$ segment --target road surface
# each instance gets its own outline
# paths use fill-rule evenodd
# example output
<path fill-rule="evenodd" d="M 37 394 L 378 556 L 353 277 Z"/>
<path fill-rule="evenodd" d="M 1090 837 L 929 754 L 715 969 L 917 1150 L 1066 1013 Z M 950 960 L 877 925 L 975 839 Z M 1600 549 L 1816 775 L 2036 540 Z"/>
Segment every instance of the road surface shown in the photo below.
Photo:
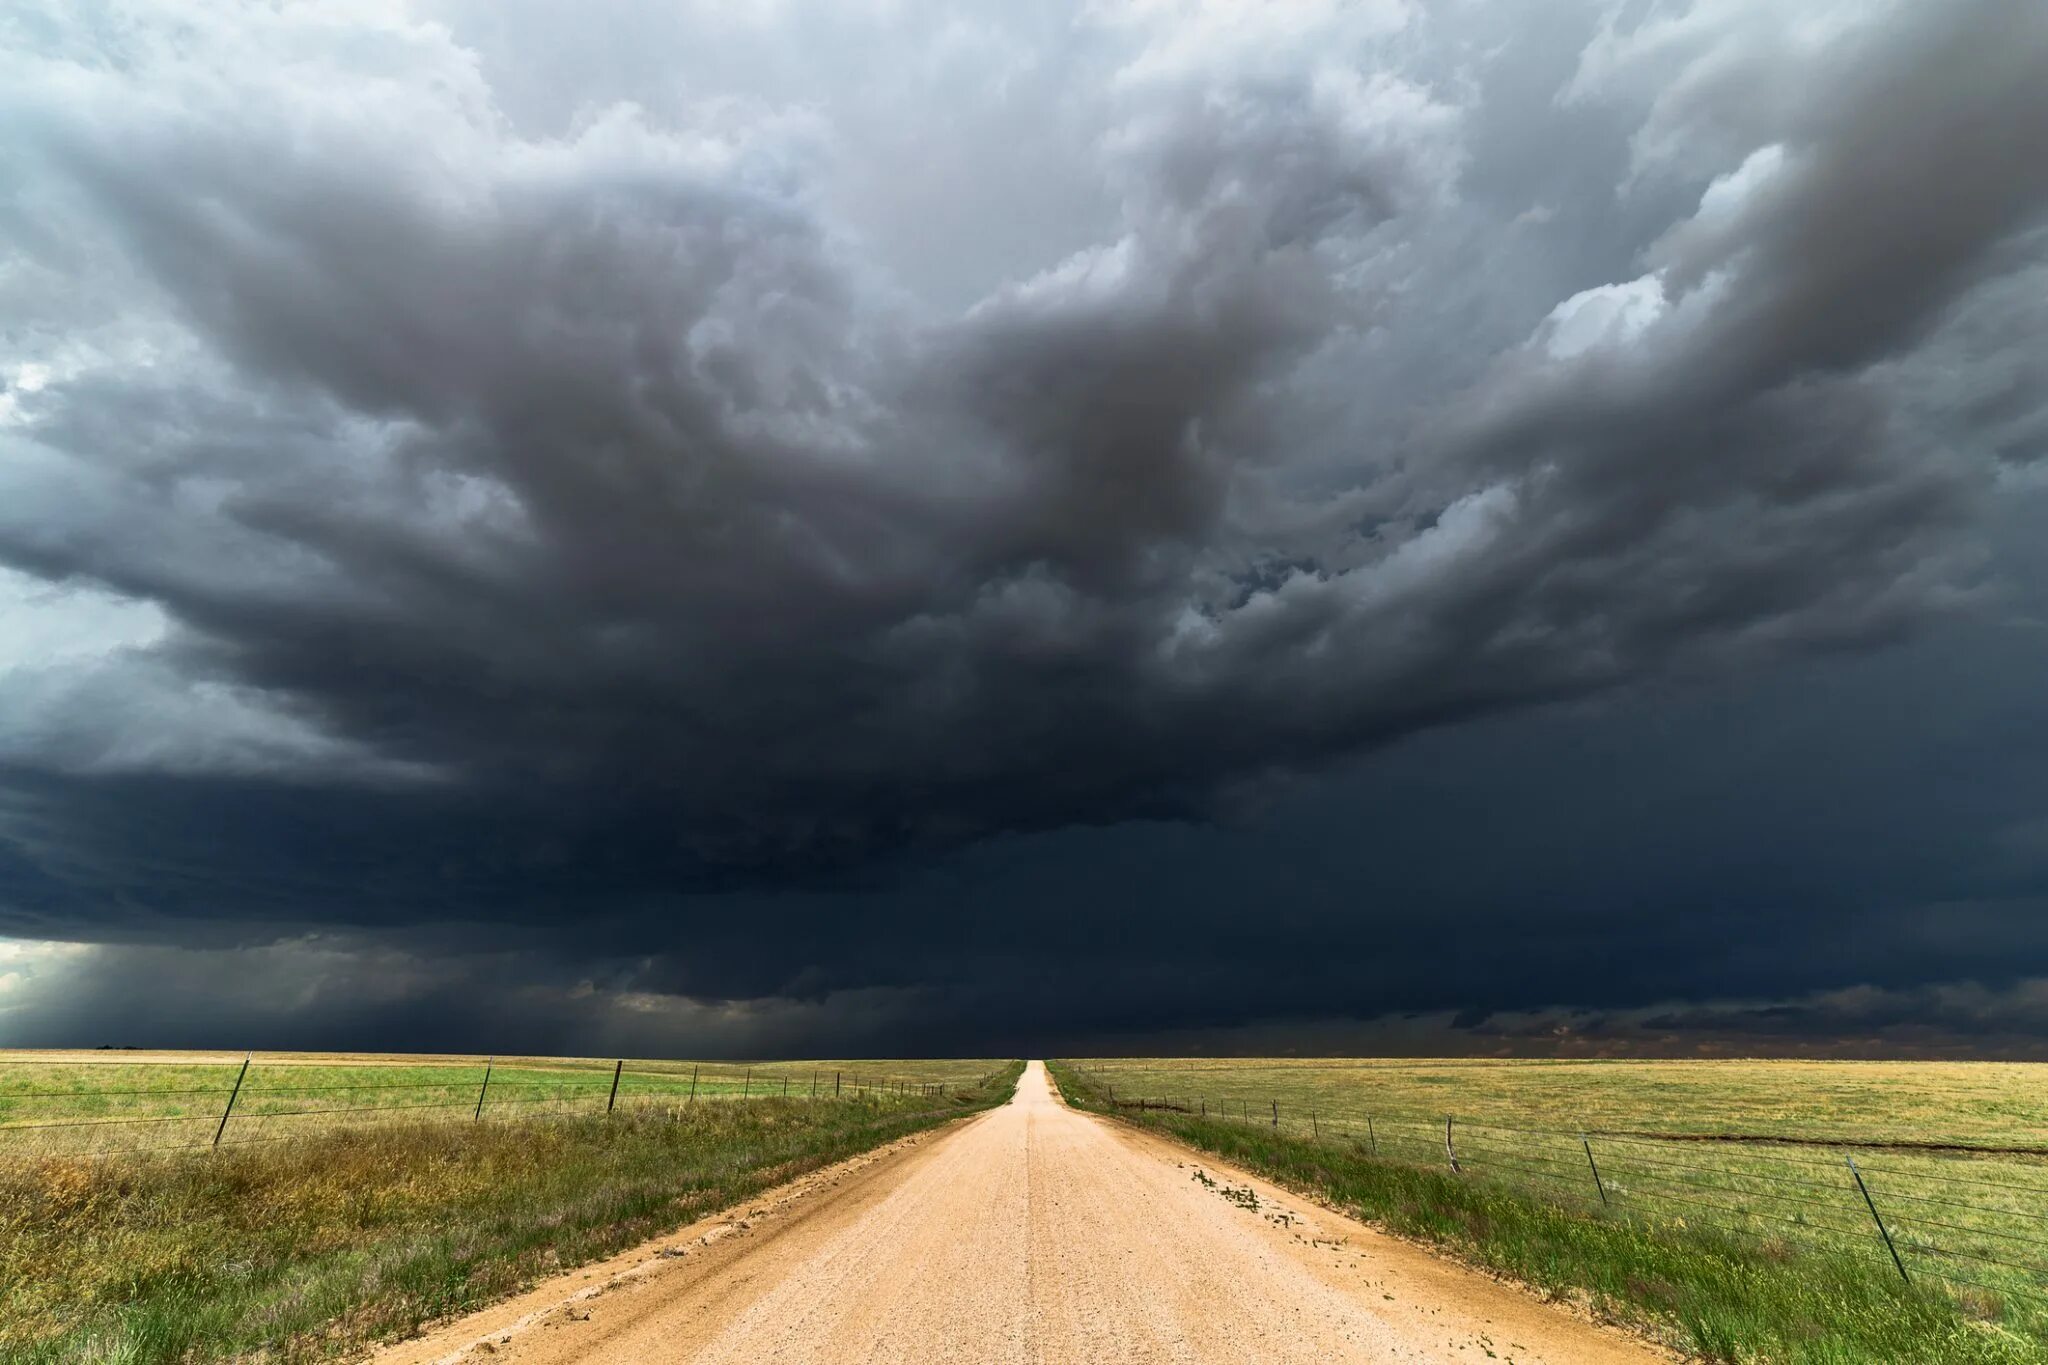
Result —
<path fill-rule="evenodd" d="M 1517 1365 L 1649 1365 L 1667 1356 L 1163 1140 L 1066 1108 L 1033 1061 L 1011 1103 L 942 1132 L 904 1141 L 383 1353 L 380 1364 L 690 1362 L 694 1365 L 958 1362 L 980 1365 L 1105 1365 L 1112 1362 L 1513 1362 Z"/>

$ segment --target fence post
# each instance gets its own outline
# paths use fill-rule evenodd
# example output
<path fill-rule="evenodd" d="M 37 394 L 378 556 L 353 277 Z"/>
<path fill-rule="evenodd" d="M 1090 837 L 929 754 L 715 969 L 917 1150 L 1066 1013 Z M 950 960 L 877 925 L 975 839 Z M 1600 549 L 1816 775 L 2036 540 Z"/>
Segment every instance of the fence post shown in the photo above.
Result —
<path fill-rule="evenodd" d="M 1201 1105 L 1201 1116 L 1206 1119 L 1206 1096 L 1202 1096 L 1200 1101 Z"/>
<path fill-rule="evenodd" d="M 1316 1113 L 1313 1107 L 1311 1110 L 1312 1132 L 1313 1136 L 1319 1140 L 1319 1124 Z"/>
<path fill-rule="evenodd" d="M 1461 1169 L 1454 1149 L 1452 1131 L 1452 1116 L 1446 1114 L 1445 1135 L 1445 1146 L 1450 1169 L 1455 1173 L 1461 1173 Z"/>
<path fill-rule="evenodd" d="M 743 1085 L 743 1098 L 750 1098 L 751 1070 L 750 1065 L 746 1070 Z"/>
<path fill-rule="evenodd" d="M 810 1092 L 810 1098 L 814 1101 L 817 1096 L 818 1080 L 819 1078 L 818 1071 L 814 1068 L 813 1081 Z"/>
<path fill-rule="evenodd" d="M 615 1072 L 607 1105 L 607 1114 L 613 1112 L 619 1087 L 623 1066 L 623 1059 L 619 1059 L 615 1066 Z"/>
<path fill-rule="evenodd" d="M 834 1092 L 835 1098 L 839 1096 L 841 1092 L 841 1073 L 835 1070 L 835 1077 Z"/>
<path fill-rule="evenodd" d="M 1277 1098 L 1270 1101 L 1272 1109 L 1272 1115 L 1271 1126 L 1277 1129 L 1278 1125 L 1278 1115 Z"/>
<path fill-rule="evenodd" d="M 686 1107 L 694 1102 L 694 1096 L 697 1089 L 700 1066 L 693 1064 L 693 1072 L 688 1099 L 686 1101 Z"/>
<path fill-rule="evenodd" d="M 231 1114 L 250 1065 L 252 1054 L 245 1054 L 245 1060 L 239 1072 L 214 1136 L 212 1145 L 217 1147 L 220 1143 L 227 1122 Z"/>
<path fill-rule="evenodd" d="M 1876 1208 L 1869 1191 L 1852 1157 L 1845 1156 L 1845 1160 L 1873 1218 L 1903 1282 L 1910 1284 L 1910 1278 L 1897 1251 L 1890 1234 Z"/>
<path fill-rule="evenodd" d="M 481 1112 L 484 1105 L 493 1066 L 494 1057 L 487 1059 L 486 1070 L 480 1087 L 479 1096 L 473 1117 L 473 1121 L 480 1121 Z"/>
<path fill-rule="evenodd" d="M 785 1073 L 783 1087 L 783 1099 L 788 1097 L 789 1080 L 787 1074 Z"/>
<path fill-rule="evenodd" d="M 1369 1145 L 1371 1155 L 1377 1156 L 1376 1134 L 1371 1116 L 1367 1115 Z"/>
<path fill-rule="evenodd" d="M 1604 1206 L 1608 1205 L 1609 1201 L 1605 1191 L 1603 1182 L 1591 1151 L 1589 1139 L 1586 1135 L 1582 1133 L 1582 1142 L 1591 1172 L 1601 1201 Z"/>

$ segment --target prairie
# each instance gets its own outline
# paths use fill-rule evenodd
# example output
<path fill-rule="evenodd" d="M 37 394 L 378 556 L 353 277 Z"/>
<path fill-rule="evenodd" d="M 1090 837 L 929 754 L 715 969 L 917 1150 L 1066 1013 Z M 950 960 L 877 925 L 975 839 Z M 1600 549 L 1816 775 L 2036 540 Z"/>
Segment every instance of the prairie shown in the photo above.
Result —
<path fill-rule="evenodd" d="M 1628 1130 L 1690 1135 L 1743 1135 L 1903 1144 L 1916 1142 L 2031 1148 L 2048 1157 L 2048 1064 L 1805 1060 L 1201 1059 L 1124 1058 L 1077 1061 L 1092 1075 L 1124 1092 L 1207 1096 L 1260 1106 L 1277 1100 L 1286 1112 L 1318 1107 L 1325 1113 L 1458 1118 L 1564 1130 Z"/>
<path fill-rule="evenodd" d="M 354 1129 L 376 1122 L 470 1121 L 537 1114 L 595 1113 L 639 1105 L 746 1098 L 911 1094 L 945 1085 L 972 1084 L 1002 1065 L 994 1060 L 830 1060 L 747 1064 L 664 1060 L 383 1054 L 271 1053 L 241 1054 L 174 1052 L 14 1052 L 0 1052 L 0 1158 L 27 1153 L 166 1152 L 209 1146 L 274 1142 L 337 1127 Z"/>

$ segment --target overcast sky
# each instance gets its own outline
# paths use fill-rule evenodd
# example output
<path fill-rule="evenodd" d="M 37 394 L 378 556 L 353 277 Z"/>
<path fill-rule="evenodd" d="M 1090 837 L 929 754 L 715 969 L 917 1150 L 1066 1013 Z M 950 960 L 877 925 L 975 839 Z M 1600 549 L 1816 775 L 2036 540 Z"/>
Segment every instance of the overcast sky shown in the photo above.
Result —
<path fill-rule="evenodd" d="M 2031 0 L 918 3 L 23 4 L 0 0 L 0 1045 L 355 1046 L 680 1054 L 1179 1050 L 2032 1050 L 2048 1035 L 2048 7 Z"/>

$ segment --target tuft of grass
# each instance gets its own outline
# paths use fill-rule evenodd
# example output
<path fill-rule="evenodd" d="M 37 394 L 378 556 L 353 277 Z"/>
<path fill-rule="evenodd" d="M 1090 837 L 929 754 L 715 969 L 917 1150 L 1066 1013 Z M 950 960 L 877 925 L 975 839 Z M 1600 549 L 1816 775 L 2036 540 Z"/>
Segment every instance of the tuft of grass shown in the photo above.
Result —
<path fill-rule="evenodd" d="M 1173 1137 L 1350 1212 L 1398 1235 L 1430 1243 L 1549 1295 L 1582 1303 L 1600 1317 L 1638 1327 L 1704 1360 L 1779 1365 L 2012 1365 L 2048 1361 L 2048 1348 L 1995 1320 L 2003 1306 L 1988 1299 L 1964 1304 L 1937 1287 L 1907 1287 L 1863 1257 L 1754 1239 L 1682 1222 L 1646 1222 L 1552 1202 L 1528 1190 L 1402 1160 L 1376 1157 L 1346 1139 L 1329 1140 L 1272 1126 L 1174 1111 L 1113 1106 L 1103 1085 L 1068 1062 L 1048 1065 L 1069 1102 Z"/>
<path fill-rule="evenodd" d="M 415 1333 L 436 1319 L 471 1310 L 560 1270 L 616 1252 L 802 1173 L 1007 1099 L 1023 1066 L 1013 1062 L 975 1086 L 950 1086 L 944 1097 L 877 1095 L 839 1102 L 783 1100 L 624 1109 L 613 1115 L 556 1116 L 479 1124 L 427 1122 L 324 1131 L 266 1146 L 106 1160 L 56 1155 L 0 1166 L 0 1359 L 15 1365 L 99 1362 L 313 1361 Z"/>

